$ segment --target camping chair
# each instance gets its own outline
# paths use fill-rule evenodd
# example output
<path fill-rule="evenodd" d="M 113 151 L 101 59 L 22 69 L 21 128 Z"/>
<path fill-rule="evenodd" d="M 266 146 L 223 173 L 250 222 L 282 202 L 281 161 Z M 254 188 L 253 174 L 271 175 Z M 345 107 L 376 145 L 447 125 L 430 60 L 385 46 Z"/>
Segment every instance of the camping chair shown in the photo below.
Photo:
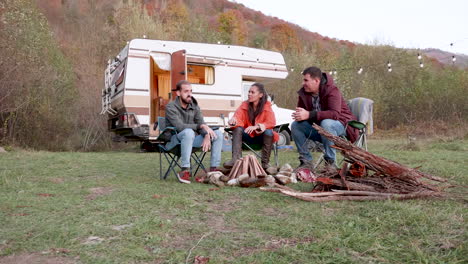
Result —
<path fill-rule="evenodd" d="M 180 169 L 182 168 L 179 163 L 181 156 L 181 147 L 180 143 L 168 150 L 165 146 L 170 140 L 170 139 L 165 138 L 164 131 L 170 131 L 171 135 L 177 135 L 177 130 L 173 127 L 166 127 L 166 121 L 165 117 L 158 117 L 158 122 L 154 125 L 159 128 L 160 134 L 157 140 L 158 147 L 159 151 L 159 156 L 160 179 L 166 179 L 172 170 L 175 176 L 177 175 L 176 166 Z M 206 152 L 198 153 L 202 148 L 192 148 L 191 158 L 195 163 L 196 170 L 194 174 L 192 174 L 192 166 L 190 166 L 191 171 L 191 175 L 196 175 L 200 168 L 206 172 L 203 162 Z M 163 155 L 169 165 L 163 176 L 162 161 L 162 157 Z"/>
<path fill-rule="evenodd" d="M 260 159 L 261 159 L 261 153 L 258 152 L 262 149 L 262 144 L 247 144 L 246 142 L 242 141 L 242 149 L 251 151 L 254 155 Z M 274 158 L 276 168 L 277 167 L 279 167 L 278 152 L 278 147 L 277 142 L 274 142 L 272 147 Z M 289 124 L 283 124 L 279 126 L 280 127 L 274 129 L 275 131 L 279 133 L 279 132 L 283 126 L 287 126 Z M 232 139 L 232 129 L 230 128 L 225 128 L 225 130 L 231 137 Z"/>
<path fill-rule="evenodd" d="M 346 125 L 345 132 L 348 126 L 358 129 L 358 137 L 354 143 L 355 146 L 368 150 L 367 143 L 367 124 L 354 120 L 350 120 Z M 372 107 L 373 101 L 369 99 L 363 98 L 356 98 L 349 101 L 352 102 L 359 102 L 355 100 L 357 99 L 361 102 L 369 102 L 371 107 L 370 108 L 370 113 L 362 110 L 362 103 L 349 103 L 349 107 L 352 113 L 356 116 L 358 120 L 362 120 L 363 116 L 365 116 L 367 120 L 372 120 Z M 322 149 L 322 153 L 320 157 L 317 161 L 313 166 L 315 170 L 324 160 L 324 149 Z M 347 140 L 346 136 L 340 136 L 343 138 Z M 342 160 L 338 163 L 340 164 L 344 161 Z"/>

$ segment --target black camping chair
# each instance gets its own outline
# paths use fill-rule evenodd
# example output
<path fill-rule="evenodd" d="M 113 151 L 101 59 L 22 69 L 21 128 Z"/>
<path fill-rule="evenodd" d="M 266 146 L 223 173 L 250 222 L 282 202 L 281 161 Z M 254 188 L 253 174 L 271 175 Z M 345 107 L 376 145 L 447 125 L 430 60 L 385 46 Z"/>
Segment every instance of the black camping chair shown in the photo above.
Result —
<path fill-rule="evenodd" d="M 170 141 L 170 137 L 167 137 L 166 131 L 169 131 L 171 136 L 177 134 L 177 130 L 173 127 L 166 127 L 166 121 L 165 117 L 158 117 L 158 122 L 154 125 L 159 128 L 160 134 L 158 137 L 157 142 L 159 151 L 160 179 L 166 179 L 172 170 L 175 176 L 177 175 L 176 166 L 180 169 L 182 168 L 179 162 L 181 155 L 181 145 L 180 143 L 170 149 L 168 149 L 164 146 Z M 193 160 L 195 164 L 195 173 L 192 173 L 193 166 L 190 166 L 191 170 L 191 175 L 196 175 L 200 168 L 206 172 L 207 171 L 203 164 L 206 152 L 200 152 L 202 148 L 192 148 L 191 161 Z M 168 163 L 168 167 L 163 176 L 162 161 L 162 155 Z"/>
<path fill-rule="evenodd" d="M 347 126 L 351 126 L 359 131 L 358 137 L 354 143 L 355 146 L 365 149 L 366 151 L 368 150 L 367 143 L 367 128 L 366 124 L 363 123 L 355 120 L 350 120 L 346 125 L 345 130 L 346 132 Z M 356 107 L 360 107 L 358 106 L 360 105 L 352 104 L 350 105 L 349 105 L 351 112 L 356 115 L 357 119 L 360 120 L 360 113 L 363 113 L 357 109 L 353 109 Z M 322 147 L 322 153 L 320 157 L 314 165 L 313 168 L 316 169 L 323 161 L 324 163 L 324 150 Z M 341 137 L 347 140 L 348 139 L 344 136 Z M 338 163 L 340 164 L 344 161 L 342 160 Z"/>

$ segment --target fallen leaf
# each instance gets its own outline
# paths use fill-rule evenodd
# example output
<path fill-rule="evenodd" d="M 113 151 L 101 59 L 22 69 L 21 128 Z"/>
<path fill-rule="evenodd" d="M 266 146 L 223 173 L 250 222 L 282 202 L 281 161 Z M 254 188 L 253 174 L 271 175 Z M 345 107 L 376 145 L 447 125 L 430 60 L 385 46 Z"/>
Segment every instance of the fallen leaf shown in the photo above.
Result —
<path fill-rule="evenodd" d="M 120 225 L 112 226 L 112 229 L 118 231 L 124 230 L 126 228 L 133 226 L 133 224 L 123 224 L 125 225 Z"/>
<path fill-rule="evenodd" d="M 162 195 L 155 194 L 151 197 L 157 199 L 165 197 L 166 196 Z"/>
<path fill-rule="evenodd" d="M 71 251 L 69 249 L 63 248 L 52 248 L 49 250 L 56 253 L 67 254 Z"/>
<path fill-rule="evenodd" d="M 208 257 L 200 256 L 196 256 L 194 260 L 194 264 L 205 264 L 209 262 L 210 258 Z"/>
<path fill-rule="evenodd" d="M 36 195 L 44 197 L 51 197 L 56 196 L 54 194 L 44 193 L 39 193 Z"/>
<path fill-rule="evenodd" d="M 15 214 L 8 214 L 11 216 L 26 216 L 30 214 L 28 213 L 19 213 Z"/>
<path fill-rule="evenodd" d="M 209 191 L 216 191 L 220 189 L 221 188 L 210 188 Z"/>
<path fill-rule="evenodd" d="M 104 239 L 96 236 L 91 236 L 87 238 L 85 242 L 83 242 L 83 244 L 88 245 L 95 245 L 100 243 L 104 241 Z"/>

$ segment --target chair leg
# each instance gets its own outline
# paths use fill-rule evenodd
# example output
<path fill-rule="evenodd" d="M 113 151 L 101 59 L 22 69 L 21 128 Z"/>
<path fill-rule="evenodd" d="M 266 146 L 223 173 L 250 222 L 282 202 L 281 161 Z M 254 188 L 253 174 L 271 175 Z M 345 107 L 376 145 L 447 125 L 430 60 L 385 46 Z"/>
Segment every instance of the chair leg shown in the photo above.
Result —
<path fill-rule="evenodd" d="M 203 164 L 204 157 L 205 159 L 206 152 L 203 152 L 201 155 L 201 157 L 199 156 L 194 152 L 193 151 L 192 156 L 195 161 L 196 165 L 195 173 L 193 175 L 195 176 L 197 173 L 200 167 L 206 172 L 208 171 L 206 169 Z"/>
<path fill-rule="evenodd" d="M 277 167 L 279 167 L 278 152 L 277 146 L 278 147 L 277 143 L 274 143 L 273 146 L 274 150 L 273 148 L 274 153 L 275 165 Z"/>

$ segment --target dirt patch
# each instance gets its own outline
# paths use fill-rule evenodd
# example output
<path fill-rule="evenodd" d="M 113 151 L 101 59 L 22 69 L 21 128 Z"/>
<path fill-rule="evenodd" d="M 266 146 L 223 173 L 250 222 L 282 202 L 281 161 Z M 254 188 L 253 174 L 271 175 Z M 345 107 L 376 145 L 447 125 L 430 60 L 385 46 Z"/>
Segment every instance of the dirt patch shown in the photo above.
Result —
<path fill-rule="evenodd" d="M 64 179 L 60 178 L 51 178 L 53 179 L 49 179 L 49 181 L 56 184 L 60 184 L 64 182 Z"/>
<path fill-rule="evenodd" d="M 177 219 L 178 224 L 182 226 L 191 227 L 198 224 L 202 229 L 208 228 L 208 231 L 204 234 L 194 234 L 191 232 L 184 232 L 181 230 L 173 234 L 166 234 L 166 242 L 163 247 L 168 248 L 182 249 L 187 250 L 197 243 L 201 236 L 205 235 L 204 240 L 209 240 L 214 238 L 212 237 L 221 236 L 231 233 L 241 233 L 245 231 L 235 224 L 229 223 L 226 220 L 225 213 L 238 209 L 241 205 L 242 199 L 236 196 L 232 196 L 227 199 L 214 201 L 209 200 L 197 201 L 207 206 L 207 211 L 203 213 L 205 219 L 195 224 L 193 219 L 185 220 L 178 219 L 174 216 L 167 215 L 162 218 L 172 220 Z"/>
<path fill-rule="evenodd" d="M 51 264 L 73 264 L 78 262 L 74 259 L 66 258 L 67 257 L 51 256 L 45 256 L 38 253 L 22 253 L 24 254 L 7 256 L 0 257 L 0 263 L 3 264 L 28 264 L 32 263 Z"/>
<path fill-rule="evenodd" d="M 94 188 L 90 188 L 89 190 L 90 194 L 85 197 L 86 200 L 93 200 L 100 196 L 108 195 L 113 192 L 113 188 L 109 187 L 98 187 Z"/>
<path fill-rule="evenodd" d="M 284 247 L 292 247 L 303 244 L 312 243 L 318 240 L 310 236 L 305 238 L 274 238 L 267 241 L 263 246 L 251 247 L 245 247 L 240 249 L 233 253 L 233 258 L 235 259 L 238 257 L 249 255 L 257 254 L 261 252 L 274 251 Z"/>

